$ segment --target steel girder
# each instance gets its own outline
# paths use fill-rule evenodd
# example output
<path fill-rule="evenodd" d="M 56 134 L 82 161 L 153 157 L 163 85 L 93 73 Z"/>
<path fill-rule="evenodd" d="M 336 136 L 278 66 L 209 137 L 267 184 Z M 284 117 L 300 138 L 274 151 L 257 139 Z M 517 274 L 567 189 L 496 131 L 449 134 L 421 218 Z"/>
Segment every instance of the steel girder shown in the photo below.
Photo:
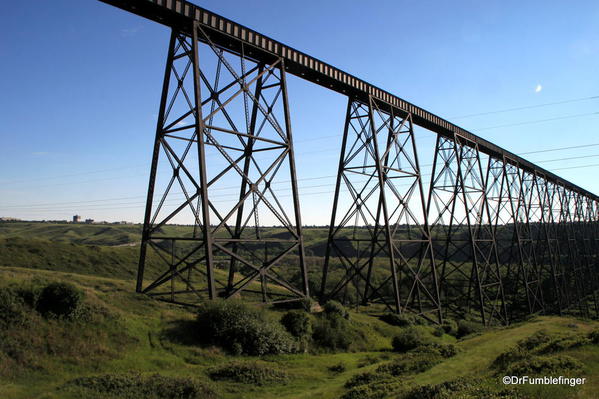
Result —
<path fill-rule="evenodd" d="M 309 295 L 307 272 L 305 263 L 293 145 L 283 59 L 279 59 L 269 65 L 249 60 L 247 54 L 226 52 L 214 44 L 198 24 L 194 22 L 191 35 L 172 30 L 157 125 L 143 231 L 136 290 L 174 303 L 193 304 L 204 298 L 253 296 L 265 302 L 296 301 Z M 185 217 L 195 221 L 194 225 L 169 226 Z M 276 233 L 264 231 L 263 223 L 280 225 Z M 291 200 L 282 200 L 278 186 L 291 193 Z M 233 189 L 238 193 L 221 193 Z"/>
<path fill-rule="evenodd" d="M 440 323 L 441 317 L 437 276 L 431 237 L 427 221 L 425 199 L 416 147 L 411 114 L 397 115 L 392 107 L 382 101 L 371 97 L 368 105 L 349 98 L 331 219 L 321 284 L 321 299 L 336 298 L 348 303 L 381 303 L 394 312 L 410 312 Z M 348 197 L 341 197 L 342 187 L 350 193 Z"/>

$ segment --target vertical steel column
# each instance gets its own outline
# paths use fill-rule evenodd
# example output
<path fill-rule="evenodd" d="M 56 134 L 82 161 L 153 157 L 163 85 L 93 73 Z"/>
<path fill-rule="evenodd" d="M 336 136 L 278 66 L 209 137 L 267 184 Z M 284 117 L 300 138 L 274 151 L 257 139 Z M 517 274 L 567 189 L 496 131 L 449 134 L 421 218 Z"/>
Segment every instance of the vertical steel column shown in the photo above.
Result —
<path fill-rule="evenodd" d="M 194 104 L 195 130 L 196 132 L 200 180 L 200 193 L 202 213 L 202 223 L 207 279 L 209 300 L 216 298 L 216 290 L 214 276 L 213 245 L 212 231 L 210 221 L 210 212 L 208 196 L 208 183 L 204 132 L 206 128 L 202 115 L 201 78 L 200 73 L 198 41 L 198 23 L 194 20 L 192 36 L 192 64 L 193 70 Z"/>
<path fill-rule="evenodd" d="M 329 268 L 332 251 L 334 246 L 333 239 L 336 229 L 335 224 L 337 219 L 337 215 L 340 191 L 345 161 L 345 156 L 346 152 L 351 119 L 353 111 L 352 108 L 353 101 L 351 97 L 348 97 L 346 116 L 344 126 L 341 149 L 339 159 L 337 175 L 335 187 L 333 203 L 327 241 L 323 271 L 319 296 L 321 302 L 326 301 L 327 290 L 326 286 L 329 272 Z"/>
<path fill-rule="evenodd" d="M 153 202 L 156 174 L 160 152 L 162 132 L 165 123 L 164 118 L 165 111 L 168 98 L 168 91 L 170 83 L 171 71 L 175 50 L 175 46 L 179 33 L 173 29 L 170 38 L 165 69 L 160 103 L 154 143 L 146 203 L 143 226 L 137 277 L 136 292 L 140 293 L 142 292 L 147 250 L 149 244 Z"/>
<path fill-rule="evenodd" d="M 378 180 L 379 192 L 379 203 L 382 210 L 383 222 L 382 220 L 385 238 L 385 247 L 387 248 L 389 265 L 391 270 L 391 274 L 393 289 L 393 296 L 395 308 L 395 312 L 400 313 L 401 306 L 397 271 L 395 261 L 395 251 L 392 237 L 389 214 L 385 195 L 387 180 L 387 172 L 383 167 L 383 159 L 381 159 L 377 137 L 377 132 L 380 128 L 375 125 L 375 118 L 374 113 L 375 105 L 371 95 L 369 98 L 369 122 L 371 127 L 374 151 L 376 172 Z M 391 132 L 388 132 L 388 138 L 387 143 L 391 142 Z M 371 283 L 367 280 L 367 286 Z M 378 218 L 375 223 L 379 224 Z M 386 127 L 390 130 L 392 128 Z"/>
<path fill-rule="evenodd" d="M 305 296 L 309 297 L 310 294 L 309 289 L 307 268 L 305 262 L 305 255 L 302 226 L 299 197 L 299 193 L 297 183 L 297 177 L 295 161 L 295 153 L 294 149 L 288 98 L 286 78 L 285 65 L 282 59 L 279 65 L 280 76 L 280 80 L 284 113 L 285 127 L 287 134 L 286 138 L 288 145 L 288 162 L 291 179 L 291 187 L 293 202 L 293 207 L 295 219 L 295 230 L 298 241 L 298 253 L 302 282 L 302 291 Z"/>

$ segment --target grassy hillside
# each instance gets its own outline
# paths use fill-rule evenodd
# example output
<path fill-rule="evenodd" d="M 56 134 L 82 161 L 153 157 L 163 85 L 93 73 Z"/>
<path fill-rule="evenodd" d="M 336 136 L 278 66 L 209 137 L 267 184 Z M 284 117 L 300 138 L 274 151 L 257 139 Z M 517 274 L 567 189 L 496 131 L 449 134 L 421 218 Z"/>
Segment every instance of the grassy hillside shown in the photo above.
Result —
<path fill-rule="evenodd" d="M 60 243 L 68 243 L 94 245 L 108 245 L 112 246 L 129 244 L 133 244 L 139 242 L 141 235 L 141 225 L 104 225 L 82 224 L 65 224 L 30 222 L 0 222 L 0 238 L 32 238 Z"/>
<path fill-rule="evenodd" d="M 313 398 L 334 399 L 350 393 L 351 389 L 343 387 L 353 376 L 364 373 L 379 374 L 376 370 L 385 365 L 394 364 L 411 355 L 391 352 L 391 339 L 403 330 L 364 313 L 351 313 L 349 321 L 360 337 L 352 343 L 348 352 L 334 353 L 313 352 L 309 353 L 265 356 L 260 359 L 249 356 L 234 356 L 217 347 L 202 345 L 196 338 L 198 333 L 193 312 L 183 308 L 161 303 L 133 293 L 131 280 L 107 278 L 71 273 L 8 267 L 0 267 L 0 286 L 17 285 L 21 287 L 39 286 L 51 281 L 69 281 L 85 292 L 85 302 L 90 316 L 82 321 L 50 319 L 34 314 L 29 317 L 35 328 L 16 327 L 3 331 L 3 341 L 0 345 L 0 397 L 8 399 L 27 398 L 134 398 L 123 387 L 124 381 L 153 381 L 163 387 L 187 387 L 190 381 L 205 391 L 205 397 L 227 398 Z M 419 385 L 433 385 L 463 377 L 478 381 L 479 386 L 497 393 L 504 389 L 500 381 L 503 372 L 498 372 L 493 363 L 494 359 L 521 341 L 542 330 L 560 345 L 541 348 L 542 356 L 570 356 L 583 364 L 581 369 L 561 375 L 587 377 L 587 384 L 576 388 L 565 386 L 526 386 L 510 392 L 521 397 L 558 398 L 594 398 L 599 390 L 599 345 L 580 339 L 599 326 L 597 322 L 555 317 L 539 317 L 532 321 L 468 336 L 460 340 L 446 334 L 436 338 L 432 334 L 434 327 L 418 327 L 438 343 L 456 343 L 459 353 L 422 372 L 414 372 L 361 386 L 364 392 L 388 392 L 379 396 L 354 396 L 366 398 L 402 398 Z M 261 385 L 209 378 L 217 367 L 229 366 L 232 361 L 255 362 L 261 367 L 284 371 L 285 378 Z M 268 309 L 268 318 L 277 321 L 284 310 Z M 94 388 L 111 385 L 112 393 L 98 393 Z M 555 337 L 572 337 L 565 341 Z"/>

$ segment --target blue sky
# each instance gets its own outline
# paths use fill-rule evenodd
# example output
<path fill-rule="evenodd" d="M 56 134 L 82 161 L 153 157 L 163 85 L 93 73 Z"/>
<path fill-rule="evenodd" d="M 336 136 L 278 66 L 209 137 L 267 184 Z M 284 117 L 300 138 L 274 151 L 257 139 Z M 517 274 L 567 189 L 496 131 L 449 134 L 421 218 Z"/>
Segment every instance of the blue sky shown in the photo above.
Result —
<path fill-rule="evenodd" d="M 358 1 L 207 1 L 197 4 L 319 58 L 456 123 L 515 153 L 585 145 L 581 148 L 524 155 L 528 159 L 595 193 L 599 193 L 599 144 L 599 97 L 599 80 L 599 4 L 595 1 L 562 2 L 470 1 L 379 1 L 374 8 Z M 9 2 L 3 5 L 3 22 L 0 26 L 0 119 L 0 215 L 32 219 L 66 219 L 77 213 L 98 220 L 141 220 L 169 32 L 168 28 L 95 0 Z M 335 174 L 346 102 L 343 96 L 289 77 L 289 93 L 305 224 L 328 224 L 333 178 L 313 179 Z M 431 163 L 432 135 L 418 136 L 421 164 Z M 525 106 L 574 100 L 580 100 L 549 106 L 467 117 L 462 116 Z M 540 123 L 522 123 L 548 119 L 555 119 Z"/>

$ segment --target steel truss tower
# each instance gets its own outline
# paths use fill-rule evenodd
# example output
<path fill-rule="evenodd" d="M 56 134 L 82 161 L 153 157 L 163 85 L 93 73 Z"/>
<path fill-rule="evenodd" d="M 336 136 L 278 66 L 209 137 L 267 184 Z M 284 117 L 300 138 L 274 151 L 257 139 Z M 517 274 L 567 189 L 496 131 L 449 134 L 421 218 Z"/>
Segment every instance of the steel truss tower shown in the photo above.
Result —
<path fill-rule="evenodd" d="M 284 60 L 280 58 L 269 64 L 252 59 L 251 52 L 226 50 L 216 45 L 198 24 L 194 23 L 185 34 L 173 29 L 169 46 L 153 154 L 138 272 L 137 291 L 171 302 L 193 305 L 202 298 L 256 297 L 268 303 L 296 300 L 309 295 L 304 252 Z M 266 233 L 262 227 L 265 223 L 278 226 L 276 234 Z M 286 201 L 279 193 L 281 189 L 291 192 L 291 199 Z M 184 224 L 176 227 L 166 224 L 178 222 Z"/>
<path fill-rule="evenodd" d="M 349 98 L 348 104 L 323 273 L 321 291 L 321 298 L 347 299 L 348 287 L 358 294 L 356 300 L 362 304 L 381 303 L 394 312 L 410 312 L 437 321 L 441 320 L 438 284 L 431 236 L 427 222 L 425 200 L 411 114 L 405 112 L 400 114 L 383 101 L 371 97 L 367 104 Z M 347 196 L 341 194 L 342 188 L 348 192 Z"/>
<path fill-rule="evenodd" d="M 440 280 L 442 300 L 445 311 L 453 316 L 464 317 L 473 309 L 478 309 L 483 324 L 491 324 L 495 321 L 507 323 L 506 304 L 500 272 L 496 242 L 487 193 L 486 179 L 478 146 L 455 133 L 453 140 L 438 136 L 436 145 L 429 199 L 429 215 L 434 206 L 436 218 L 431 222 L 432 235 L 440 242 L 442 249 L 439 254 L 441 266 Z"/>
<path fill-rule="evenodd" d="M 599 317 L 599 197 L 558 176 L 422 108 L 323 61 L 184 0 L 100 0 L 172 28 L 157 125 L 136 290 L 172 302 L 190 304 L 202 298 L 232 298 L 240 295 L 268 302 L 292 301 L 309 296 L 286 81 L 287 73 L 349 98 L 320 291 L 321 299 L 335 298 L 351 304 L 375 304 L 374 308 L 416 314 L 438 322 L 446 316 L 474 318 L 488 325 L 511 322 L 532 314 L 568 314 Z M 424 191 L 423 171 L 417 155 L 414 127 L 435 133 L 436 139 L 430 186 Z"/>

